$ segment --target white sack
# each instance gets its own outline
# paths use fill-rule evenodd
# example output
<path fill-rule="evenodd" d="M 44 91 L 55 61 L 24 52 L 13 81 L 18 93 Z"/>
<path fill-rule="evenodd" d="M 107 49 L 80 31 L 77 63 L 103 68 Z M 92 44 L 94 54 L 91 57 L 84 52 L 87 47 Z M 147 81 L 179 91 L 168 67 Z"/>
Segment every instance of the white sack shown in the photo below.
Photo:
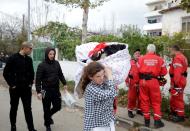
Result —
<path fill-rule="evenodd" d="M 62 94 L 62 100 L 65 102 L 66 106 L 71 107 L 73 107 L 76 102 L 76 101 L 72 95 L 67 91 L 63 91 L 65 92 Z"/>
<path fill-rule="evenodd" d="M 129 71 L 131 67 L 130 62 L 131 57 L 128 50 L 128 46 L 129 45 L 125 44 L 126 45 L 126 49 L 119 51 L 116 53 L 100 60 L 98 62 L 102 63 L 103 65 L 108 66 L 112 69 L 113 73 L 113 77 L 116 84 L 118 85 L 124 82 L 128 75 Z M 82 73 L 83 69 L 90 61 L 89 57 L 88 56 L 89 52 L 95 48 L 99 43 L 97 42 L 90 42 L 92 43 L 83 44 L 79 46 L 77 46 L 75 51 L 77 60 L 78 64 L 79 62 L 79 67 L 77 73 L 76 71 L 75 84 L 75 88 L 76 88 L 80 80 Z M 111 42 L 110 43 L 106 43 L 107 45 L 114 44 L 122 44 L 124 43 Z M 82 60 L 85 60 L 88 59 L 87 63 L 83 63 Z M 76 89 L 75 90 L 76 92 Z"/>

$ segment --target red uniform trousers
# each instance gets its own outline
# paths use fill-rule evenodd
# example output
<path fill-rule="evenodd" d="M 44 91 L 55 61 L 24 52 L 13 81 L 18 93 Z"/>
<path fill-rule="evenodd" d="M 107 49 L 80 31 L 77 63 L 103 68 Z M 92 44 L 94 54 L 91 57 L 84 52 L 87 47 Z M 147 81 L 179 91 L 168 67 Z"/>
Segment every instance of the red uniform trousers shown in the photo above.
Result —
<path fill-rule="evenodd" d="M 138 68 L 136 62 L 137 61 L 132 59 L 131 62 L 131 67 L 128 78 L 127 78 L 125 82 L 129 85 L 128 96 L 128 107 L 127 107 L 129 111 L 132 111 L 136 109 L 140 110 L 140 107 L 139 102 L 140 104 L 139 97 L 139 75 Z"/>
<path fill-rule="evenodd" d="M 161 112 L 161 99 L 162 101 L 161 97 L 160 86 L 158 80 L 153 78 L 154 79 L 148 80 L 140 80 L 140 96 L 141 104 L 140 102 L 141 108 L 144 114 L 144 118 L 146 119 L 150 119 L 150 107 L 152 104 L 152 108 L 154 113 L 154 120 L 160 120 L 161 118 L 162 113 Z"/>
<path fill-rule="evenodd" d="M 136 110 L 134 109 L 141 110 L 140 106 L 139 95 L 139 87 L 135 84 L 131 85 L 129 85 L 128 96 L 127 95 L 128 99 L 128 110 L 131 111 Z"/>
<path fill-rule="evenodd" d="M 172 112 L 176 112 L 178 116 L 184 116 L 184 105 L 185 107 L 183 96 L 183 92 L 182 92 L 177 95 L 176 96 L 172 95 L 170 99 L 170 108 Z"/>

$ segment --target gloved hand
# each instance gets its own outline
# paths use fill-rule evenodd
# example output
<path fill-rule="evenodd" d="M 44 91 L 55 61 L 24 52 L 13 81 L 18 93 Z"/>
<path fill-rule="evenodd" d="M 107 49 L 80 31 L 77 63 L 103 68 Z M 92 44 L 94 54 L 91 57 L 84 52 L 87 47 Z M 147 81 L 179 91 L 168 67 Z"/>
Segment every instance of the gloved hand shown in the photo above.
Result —
<path fill-rule="evenodd" d="M 164 86 L 167 82 L 167 79 L 162 76 L 158 77 L 159 84 L 160 86 Z"/>
<path fill-rule="evenodd" d="M 172 96 L 176 96 L 180 93 L 174 88 L 171 88 L 169 91 Z"/>

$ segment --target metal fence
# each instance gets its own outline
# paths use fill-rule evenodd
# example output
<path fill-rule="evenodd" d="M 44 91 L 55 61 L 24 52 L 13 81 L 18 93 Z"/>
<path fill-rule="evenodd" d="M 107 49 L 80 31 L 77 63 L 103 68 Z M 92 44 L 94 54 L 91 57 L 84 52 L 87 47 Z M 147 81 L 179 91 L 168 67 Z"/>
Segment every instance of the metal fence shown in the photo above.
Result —
<path fill-rule="evenodd" d="M 37 68 L 39 64 L 39 63 L 43 61 L 45 56 L 45 48 L 47 47 L 42 47 L 38 48 L 34 48 L 33 51 L 33 55 L 32 53 L 33 59 L 33 63 L 35 73 L 37 69 Z"/>

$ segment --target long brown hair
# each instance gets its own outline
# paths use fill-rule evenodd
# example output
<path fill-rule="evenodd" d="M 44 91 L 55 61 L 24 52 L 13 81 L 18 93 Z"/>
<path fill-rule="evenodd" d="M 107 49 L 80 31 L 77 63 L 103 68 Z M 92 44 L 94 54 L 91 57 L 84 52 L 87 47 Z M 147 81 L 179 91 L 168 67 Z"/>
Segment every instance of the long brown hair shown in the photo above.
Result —
<path fill-rule="evenodd" d="M 88 78 L 90 77 L 93 77 L 95 75 L 99 72 L 103 70 L 104 70 L 104 66 L 101 64 L 97 62 L 92 62 L 90 63 L 84 68 L 82 77 L 81 78 L 81 85 L 80 85 L 83 92 L 84 94 L 87 85 L 92 81 Z"/>

